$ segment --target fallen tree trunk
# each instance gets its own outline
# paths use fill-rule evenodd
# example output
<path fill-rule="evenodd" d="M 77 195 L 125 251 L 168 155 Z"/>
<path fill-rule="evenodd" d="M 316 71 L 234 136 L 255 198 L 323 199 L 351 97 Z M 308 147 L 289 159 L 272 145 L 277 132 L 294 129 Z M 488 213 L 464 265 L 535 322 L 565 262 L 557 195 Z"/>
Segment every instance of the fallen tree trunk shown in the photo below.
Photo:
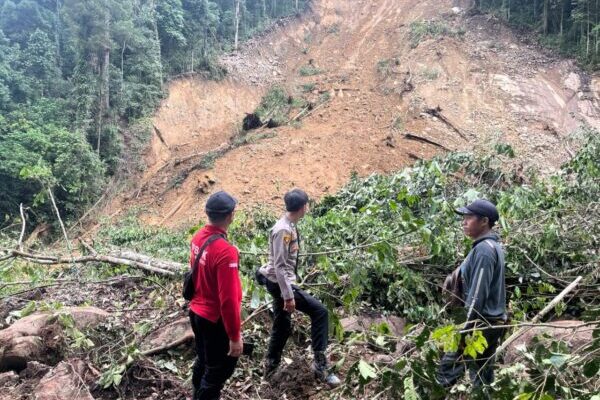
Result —
<path fill-rule="evenodd" d="M 111 252 L 110 255 L 117 258 L 126 259 L 141 263 L 147 265 L 154 266 L 163 269 L 171 270 L 177 272 L 184 270 L 186 267 L 186 265 L 179 263 L 171 261 L 166 260 L 158 259 L 142 254 L 138 253 L 128 250 L 123 250 L 125 251 Z"/>
<path fill-rule="evenodd" d="M 125 251 L 107 255 L 95 254 L 84 256 L 73 257 L 69 256 L 58 256 L 28 253 L 28 252 L 13 249 L 11 250 L 6 250 L 7 253 L 0 257 L 0 262 L 15 258 L 21 258 L 34 263 L 49 265 L 66 264 L 83 264 L 93 262 L 99 262 L 117 265 L 125 265 L 161 275 L 173 276 L 180 272 L 185 270 L 184 264 L 161 260 L 129 251 Z"/>
<path fill-rule="evenodd" d="M 405 139 L 410 140 L 418 141 L 420 142 L 429 144 L 438 147 L 447 151 L 451 151 L 449 149 L 441 144 L 434 141 L 430 139 L 423 137 L 411 133 L 407 133 L 403 135 Z"/>
<path fill-rule="evenodd" d="M 161 131 L 154 125 L 153 124 L 153 128 L 155 133 L 163 145 L 168 149 L 170 148 L 168 144 L 166 142 L 163 136 Z"/>

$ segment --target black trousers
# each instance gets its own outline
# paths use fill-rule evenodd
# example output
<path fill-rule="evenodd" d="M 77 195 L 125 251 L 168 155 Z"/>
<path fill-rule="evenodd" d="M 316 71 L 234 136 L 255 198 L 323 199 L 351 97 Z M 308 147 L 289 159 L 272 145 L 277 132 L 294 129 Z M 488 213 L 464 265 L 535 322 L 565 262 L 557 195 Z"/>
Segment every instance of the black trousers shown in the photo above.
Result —
<path fill-rule="evenodd" d="M 311 319 L 311 338 L 313 351 L 317 352 L 321 352 L 326 350 L 328 343 L 328 312 L 322 303 L 306 292 L 293 285 L 294 298 L 297 310 L 308 315 Z M 282 352 L 291 333 L 291 314 L 284 310 L 284 301 L 278 284 L 267 280 L 266 283 L 266 288 L 273 298 L 273 305 L 274 317 L 267 357 L 279 363 L 281 359 Z"/>
<path fill-rule="evenodd" d="M 221 319 L 216 324 L 200 316 L 190 310 L 189 315 L 192 327 L 195 337 L 195 344 L 197 356 L 193 368 L 192 381 L 194 388 L 193 400 L 218 400 L 225 382 L 232 376 L 238 359 L 227 355 L 229 351 L 229 340 Z"/>
<path fill-rule="evenodd" d="M 466 369 L 469 368 L 470 379 L 475 387 L 479 387 L 493 383 L 494 379 L 494 356 L 500 340 L 504 336 L 505 328 L 494 328 L 482 330 L 482 334 L 486 338 L 488 345 L 483 354 L 479 355 L 477 359 L 473 359 L 467 356 L 463 356 L 462 351 L 444 353 L 441 359 L 437 374 L 437 379 L 439 383 L 446 387 L 454 385 L 464 374 Z"/>

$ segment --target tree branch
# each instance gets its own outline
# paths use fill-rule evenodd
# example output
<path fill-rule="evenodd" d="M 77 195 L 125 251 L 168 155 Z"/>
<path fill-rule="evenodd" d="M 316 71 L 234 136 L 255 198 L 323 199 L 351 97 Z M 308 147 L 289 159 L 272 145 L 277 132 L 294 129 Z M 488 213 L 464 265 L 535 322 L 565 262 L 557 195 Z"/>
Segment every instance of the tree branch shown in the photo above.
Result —
<path fill-rule="evenodd" d="M 21 233 L 18 242 L 18 248 L 21 252 L 23 249 L 23 244 L 22 244 L 25 232 L 26 226 L 26 221 L 24 213 L 23 203 L 20 203 L 20 212 L 22 223 Z"/>
<path fill-rule="evenodd" d="M 67 247 L 70 253 L 72 252 L 71 244 L 70 244 L 64 224 L 61 217 L 52 192 L 51 188 L 48 186 L 47 188 L 54 210 L 56 214 L 62 230 L 63 234 L 65 238 Z"/>
<path fill-rule="evenodd" d="M 550 311 L 569 293 L 576 287 L 582 279 L 582 276 L 579 276 L 568 286 L 539 312 L 531 321 L 530 324 L 535 324 L 538 322 Z M 501 353 L 515 340 L 532 328 L 530 327 L 526 327 L 515 332 L 507 339 L 496 349 L 495 356 L 497 356 Z"/>

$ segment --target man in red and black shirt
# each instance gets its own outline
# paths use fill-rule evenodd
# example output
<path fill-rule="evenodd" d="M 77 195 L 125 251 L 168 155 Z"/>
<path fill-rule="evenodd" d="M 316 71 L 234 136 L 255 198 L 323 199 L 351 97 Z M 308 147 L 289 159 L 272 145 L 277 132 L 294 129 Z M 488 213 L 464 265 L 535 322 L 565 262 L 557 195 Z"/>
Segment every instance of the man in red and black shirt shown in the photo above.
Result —
<path fill-rule="evenodd" d="M 193 369 L 194 400 L 218 400 L 225 381 L 233 374 L 238 358 L 242 354 L 243 344 L 241 333 L 241 310 L 242 290 L 238 270 L 239 256 L 237 248 L 227 242 L 226 237 L 227 229 L 234 219 L 236 200 L 228 194 L 222 191 L 214 194 L 208 199 L 205 210 L 208 217 L 209 223 L 195 234 L 191 242 L 190 266 L 194 263 L 203 248 L 197 265 L 194 296 L 190 304 L 190 319 L 195 338 L 197 356 Z"/>

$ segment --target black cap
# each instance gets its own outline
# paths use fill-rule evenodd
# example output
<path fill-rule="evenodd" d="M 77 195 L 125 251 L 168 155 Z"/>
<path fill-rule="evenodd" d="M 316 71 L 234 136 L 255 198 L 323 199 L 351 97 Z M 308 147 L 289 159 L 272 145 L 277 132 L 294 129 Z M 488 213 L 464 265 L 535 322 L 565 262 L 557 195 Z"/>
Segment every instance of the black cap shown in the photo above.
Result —
<path fill-rule="evenodd" d="M 232 212 L 235 208 L 237 203 L 236 199 L 224 191 L 220 191 L 215 193 L 210 196 L 206 203 L 205 210 L 207 214 L 213 213 L 218 214 L 228 214 Z"/>
<path fill-rule="evenodd" d="M 466 207 L 462 207 L 455 210 L 455 212 L 461 215 L 477 215 L 482 217 L 486 217 L 493 223 L 499 220 L 499 215 L 495 205 L 487 200 L 481 199 L 477 199 Z"/>
<path fill-rule="evenodd" d="M 294 212 L 299 210 L 307 204 L 309 200 L 307 193 L 300 189 L 295 188 L 291 190 L 285 194 L 284 199 L 286 210 L 290 212 Z"/>

